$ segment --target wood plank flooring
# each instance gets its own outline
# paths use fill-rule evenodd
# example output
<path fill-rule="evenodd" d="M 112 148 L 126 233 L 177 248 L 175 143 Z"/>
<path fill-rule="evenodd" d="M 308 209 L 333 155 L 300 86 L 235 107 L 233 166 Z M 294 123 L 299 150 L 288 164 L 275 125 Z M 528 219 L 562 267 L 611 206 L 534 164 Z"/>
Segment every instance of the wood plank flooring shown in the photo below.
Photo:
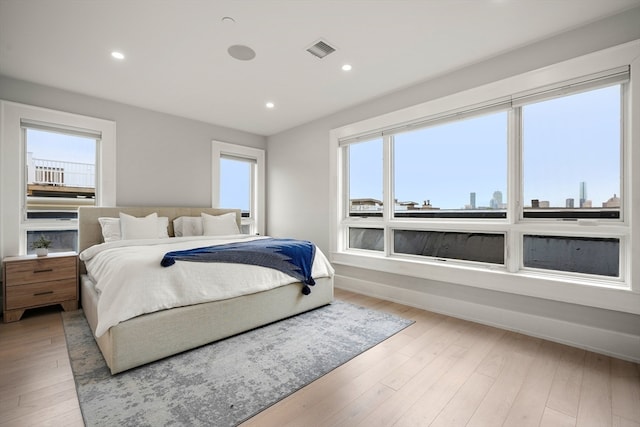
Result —
<path fill-rule="evenodd" d="M 321 426 L 585 426 L 640 427 L 640 365 L 543 340 L 469 322 L 337 289 L 335 298 L 414 319 L 415 324 L 288 397 L 244 423 L 242 427 Z M 28 311 L 20 322 L 0 325 L 0 426 L 83 426 L 69 363 L 59 309 L 54 307 Z"/>

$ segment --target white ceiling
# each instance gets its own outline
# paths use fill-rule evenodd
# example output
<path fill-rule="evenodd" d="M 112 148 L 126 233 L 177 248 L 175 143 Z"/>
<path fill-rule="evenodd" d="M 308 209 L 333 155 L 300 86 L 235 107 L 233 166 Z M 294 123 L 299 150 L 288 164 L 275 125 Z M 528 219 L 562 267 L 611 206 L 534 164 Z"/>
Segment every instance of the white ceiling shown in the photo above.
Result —
<path fill-rule="evenodd" d="M 640 0 L 229 0 L 0 0 L 0 74 L 263 135 L 270 135 L 496 55 L 640 5 Z M 255 49 L 256 59 L 241 62 L 229 56 L 226 48 L 239 43 Z M 325 40 L 338 49 L 322 60 L 304 51 L 319 39 Z M 121 50 L 127 58 L 119 63 L 110 57 L 111 50 Z M 342 63 L 350 63 L 354 69 L 348 73 L 341 70 Z M 222 23 L 222 17 L 233 17 L 235 24 Z M 271 111 L 264 107 L 267 100 L 277 104 Z"/>

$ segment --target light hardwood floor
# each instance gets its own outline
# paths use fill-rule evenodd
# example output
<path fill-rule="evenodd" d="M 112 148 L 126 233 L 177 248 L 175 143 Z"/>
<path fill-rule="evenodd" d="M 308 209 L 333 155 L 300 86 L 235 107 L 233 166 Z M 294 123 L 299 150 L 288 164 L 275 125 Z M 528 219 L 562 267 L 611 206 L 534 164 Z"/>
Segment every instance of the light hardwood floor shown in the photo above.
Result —
<path fill-rule="evenodd" d="M 640 427 L 640 365 L 546 341 L 336 289 L 337 299 L 389 312 L 415 320 L 413 325 L 276 404 L 244 423 L 242 427 L 297 426 L 587 426 Z M 68 359 L 59 309 L 46 308 L 28 312 L 20 322 L 0 325 L 0 426 L 83 426 Z"/>

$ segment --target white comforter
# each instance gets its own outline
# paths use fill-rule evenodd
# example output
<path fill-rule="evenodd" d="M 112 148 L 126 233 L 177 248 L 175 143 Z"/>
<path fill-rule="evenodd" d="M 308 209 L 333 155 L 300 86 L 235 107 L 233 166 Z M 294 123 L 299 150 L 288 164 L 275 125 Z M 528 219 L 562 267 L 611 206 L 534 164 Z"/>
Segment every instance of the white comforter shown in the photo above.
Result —
<path fill-rule="evenodd" d="M 98 323 L 95 333 L 98 338 L 111 327 L 136 316 L 165 309 L 236 297 L 266 290 L 296 282 L 295 278 L 277 270 L 253 265 L 178 261 L 170 267 L 161 267 L 160 262 L 166 252 L 258 239 L 265 237 L 238 236 L 205 236 L 136 240 L 124 240 L 96 245 L 84 250 L 80 255 L 99 294 L 97 313 Z M 312 272 L 313 278 L 330 277 L 335 272 L 323 253 L 317 247 Z"/>

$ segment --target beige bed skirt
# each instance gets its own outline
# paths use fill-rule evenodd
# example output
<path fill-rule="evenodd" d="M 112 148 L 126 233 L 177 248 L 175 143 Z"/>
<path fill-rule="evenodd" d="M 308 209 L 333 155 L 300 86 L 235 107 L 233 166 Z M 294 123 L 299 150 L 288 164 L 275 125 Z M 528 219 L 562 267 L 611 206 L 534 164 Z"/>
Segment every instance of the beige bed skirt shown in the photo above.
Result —
<path fill-rule="evenodd" d="M 136 317 L 111 328 L 102 336 L 96 339 L 108 366 L 113 374 L 129 369 L 261 326 L 333 302 L 333 278 L 318 278 L 309 296 L 302 295 L 300 282 L 261 292 L 239 297 L 218 301 L 171 309 Z M 97 323 L 97 295 L 94 285 L 87 275 L 81 275 L 81 300 L 83 309 L 91 329 L 95 331 Z"/>

